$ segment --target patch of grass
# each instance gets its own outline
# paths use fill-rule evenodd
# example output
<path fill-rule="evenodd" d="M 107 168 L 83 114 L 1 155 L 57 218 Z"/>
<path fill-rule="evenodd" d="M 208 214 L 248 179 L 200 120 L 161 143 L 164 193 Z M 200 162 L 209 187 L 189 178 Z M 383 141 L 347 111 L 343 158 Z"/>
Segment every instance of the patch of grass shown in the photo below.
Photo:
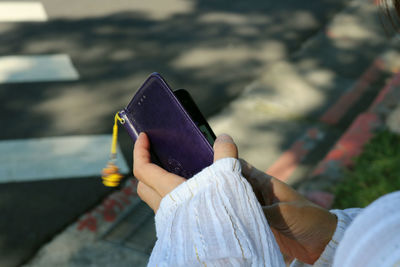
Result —
<path fill-rule="evenodd" d="M 334 208 L 343 209 L 353 207 L 364 207 L 368 205 L 373 201 L 381 196 L 394 191 L 400 190 L 400 136 L 386 131 L 381 131 L 364 147 L 363 153 L 354 161 L 354 167 L 350 170 L 346 170 L 342 181 L 335 189 L 335 199 Z"/>

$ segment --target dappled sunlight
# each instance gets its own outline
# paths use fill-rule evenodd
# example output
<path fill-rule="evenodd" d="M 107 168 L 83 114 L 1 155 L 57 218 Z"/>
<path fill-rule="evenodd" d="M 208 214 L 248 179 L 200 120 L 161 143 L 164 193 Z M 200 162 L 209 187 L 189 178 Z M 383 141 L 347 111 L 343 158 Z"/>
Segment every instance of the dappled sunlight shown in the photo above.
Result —
<path fill-rule="evenodd" d="M 248 16 L 235 13 L 225 12 L 224 13 L 220 12 L 210 12 L 204 14 L 199 17 L 198 21 L 201 23 L 211 24 L 218 23 L 223 23 L 229 25 L 240 25 L 240 26 L 248 24 Z"/>
<path fill-rule="evenodd" d="M 187 51 L 183 53 L 172 63 L 175 68 L 204 68 L 209 65 L 219 64 L 222 69 L 224 65 L 236 64 L 237 68 L 242 68 L 242 71 L 247 71 L 239 64 L 248 61 L 261 61 L 260 64 L 263 65 L 267 64 L 269 60 L 277 60 L 283 58 L 287 55 L 284 45 L 279 42 L 272 40 L 270 41 L 266 41 L 266 43 L 258 46 L 239 46 L 229 45 L 226 47 L 215 48 L 217 47 L 202 48 L 198 48 Z"/>
<path fill-rule="evenodd" d="M 319 23 L 315 16 L 311 13 L 306 11 L 299 10 L 301 11 L 296 11 L 291 14 L 290 15 L 290 20 L 291 26 L 298 30 L 305 30 L 311 28 L 316 27 Z"/>
<path fill-rule="evenodd" d="M 82 77 L 79 83 L 53 84 L 41 84 L 22 93 L 8 92 L 9 96 L 17 97 L 18 101 L 11 100 L 3 107 L 10 111 L 18 111 L 15 119 L 25 122 L 9 132 L 14 136 L 23 136 L 28 130 L 31 136 L 46 136 L 80 134 L 98 134 L 111 132 L 113 114 L 125 106 L 149 73 L 157 71 L 164 75 L 171 86 L 189 89 L 204 114 L 208 117 L 220 111 L 233 99 L 243 93 L 245 87 L 249 97 L 243 96 L 243 121 L 249 121 L 248 112 L 255 109 L 261 116 L 244 125 L 234 121 L 213 124 L 216 134 L 221 131 L 232 133 L 240 146 L 242 155 L 261 167 L 271 160 L 267 155 L 275 155 L 291 140 L 297 129 L 282 135 L 282 129 L 290 126 L 286 121 L 298 118 L 312 112 L 325 102 L 323 90 L 329 90 L 338 85 L 330 70 L 317 67 L 322 63 L 310 55 L 311 68 L 298 69 L 289 64 L 281 63 L 295 52 L 301 43 L 314 33 L 325 19 L 300 5 L 288 11 L 285 5 L 275 7 L 274 12 L 269 12 L 271 3 L 257 3 L 261 6 L 250 3 L 211 3 L 190 2 L 185 6 L 173 5 L 175 9 L 166 9 L 164 14 L 156 12 L 159 6 L 151 6 L 152 1 L 139 3 L 133 10 L 127 7 L 114 13 L 100 15 L 105 9 L 100 8 L 89 18 L 85 16 L 84 6 L 89 4 L 84 1 L 74 19 L 63 19 L 63 14 L 52 14 L 53 23 L 39 26 L 34 25 L 16 26 L 4 31 L 6 42 L 15 44 L 13 51 L 18 54 L 68 52 Z M 262 135 L 249 138 L 252 132 L 266 126 L 270 127 Z M 268 148 L 254 144 L 263 144 L 266 139 L 271 142 Z M 8 49 L 0 47 L 0 52 L 5 53 Z M 10 118 L 5 118 L 4 123 L 10 123 Z M 22 38 L 26 41 L 22 43 L 16 41 Z M 25 111 L 24 106 L 30 106 L 29 111 Z M 31 101 L 34 94 L 37 101 Z M 127 3 L 115 6 L 123 7 Z M 249 101 L 257 97 L 258 101 Z M 282 125 L 276 120 L 283 120 Z M 37 125 L 33 130 L 31 124 Z M 255 159 L 254 154 L 261 155 Z M 72 5 L 71 10 L 78 8 Z M 258 81 L 249 86 L 254 80 Z M 4 96 L 5 90 L 0 95 Z"/>
<path fill-rule="evenodd" d="M 338 8 L 343 4 L 326 1 L 314 1 L 313 7 L 309 9 L 292 0 L 288 3 L 269 3 L 255 0 L 248 2 L 215 1 L 203 2 L 177 0 L 155 4 L 154 0 L 148 1 L 131 1 L 119 0 L 107 6 L 99 7 L 88 15 L 86 10 L 93 3 L 87 0 L 71 4 L 68 11 L 55 8 L 61 0 L 49 1 L 45 0 L 44 4 L 52 19 L 51 23 L 40 25 L 15 25 L 9 28 L 3 28 L 4 42 L 13 44 L 13 53 L 18 54 L 43 54 L 63 51 L 71 56 L 81 77 L 79 83 L 69 83 L 64 85 L 42 84 L 18 94 L 18 102 L 12 100 L 5 104 L 6 109 L 17 114 L 21 121 L 29 121 L 39 126 L 34 129 L 27 124 L 22 124 L 20 129 L 11 130 L 11 136 L 19 136 L 28 128 L 35 137 L 47 133 L 49 128 L 55 130 L 54 134 L 88 133 L 110 131 L 110 126 L 103 123 L 105 119 L 112 120 L 112 114 L 126 105 L 140 85 L 150 73 L 156 71 L 162 74 L 173 88 L 186 88 L 193 96 L 203 113 L 208 117 L 220 111 L 231 101 L 242 93 L 244 88 L 258 77 L 270 65 L 291 55 L 301 42 L 309 37 L 326 18 L 326 14 L 312 12 L 313 8 L 328 6 Z M 20 111 L 23 106 L 33 107 L 31 112 Z M 6 92 L 9 97 L 17 96 L 17 91 Z M 9 48 L 2 46 L 0 53 L 8 53 Z M 78 114 L 83 108 L 91 111 L 84 114 Z M 271 87 L 268 92 L 275 95 L 275 89 Z M 296 21 L 286 18 L 293 15 Z M 38 101 L 31 101 L 33 94 Z M 11 119 L 4 118 L 5 123 Z M 74 108 L 68 109 L 69 104 Z M 25 42 L 18 42 L 22 38 Z"/>
<path fill-rule="evenodd" d="M 259 80 L 248 89 L 247 94 L 248 98 L 258 98 L 257 104 L 253 108 L 260 111 L 264 111 L 267 115 L 271 110 L 274 114 L 278 113 L 286 117 L 298 117 L 302 114 L 307 114 L 324 103 L 326 94 L 326 90 L 334 86 L 334 74 L 331 72 L 320 70 L 319 71 L 314 68 L 309 68 L 308 74 L 300 71 L 290 64 L 286 62 L 279 62 L 272 67 L 265 69 L 263 78 Z M 281 78 L 283 73 L 285 78 Z M 318 84 L 314 84 L 317 79 Z M 273 94 L 269 93 L 273 90 Z"/>
<path fill-rule="evenodd" d="M 51 118 L 46 122 L 47 126 L 58 132 L 64 131 L 67 129 L 71 129 L 69 133 L 71 134 L 83 125 L 86 127 L 95 127 L 96 123 L 92 118 L 93 116 L 90 111 L 91 107 L 102 101 L 106 101 L 107 96 L 103 95 L 93 95 L 92 91 L 82 90 L 84 88 L 77 87 L 73 89 L 68 89 L 68 87 L 64 90 L 60 90 L 57 92 L 53 92 L 45 99 L 32 108 L 32 111 L 38 114 L 52 114 Z M 100 110 L 96 108 L 97 112 L 101 112 L 98 115 L 112 114 L 113 112 L 108 106 L 102 106 Z M 89 112 L 82 112 L 82 107 L 87 107 Z"/>
<path fill-rule="evenodd" d="M 182 5 L 177 1 L 156 5 L 151 1 L 118 2 L 113 4 L 117 9 L 101 7 L 88 17 L 85 13 L 86 0 L 79 6 L 71 6 L 71 10 L 52 15 L 53 23 L 39 26 L 12 27 L 3 31 L 6 42 L 15 44 L 13 51 L 17 53 L 46 53 L 64 51 L 69 53 L 82 77 L 79 83 L 70 83 L 62 85 L 42 84 L 38 88 L 20 93 L 12 91 L 7 93 L 10 97 L 18 95 L 18 101 L 11 100 L 3 107 L 16 114 L 17 120 L 26 122 L 9 134 L 21 136 L 28 128 L 34 136 L 49 135 L 49 128 L 52 135 L 81 134 L 110 132 L 114 112 L 124 107 L 148 74 L 156 70 L 164 75 L 172 88 L 187 88 L 207 117 L 217 114 L 231 101 L 241 94 L 239 101 L 234 103 L 245 114 L 259 113 L 265 120 L 258 118 L 256 123 L 220 122 L 214 130 L 238 134 L 243 154 L 263 153 L 265 146 L 256 147 L 264 141 L 263 136 L 247 139 L 252 130 L 270 124 L 280 128 L 274 119 L 286 121 L 299 121 L 307 119 L 331 101 L 329 97 L 350 87 L 356 71 L 352 66 L 360 59 L 359 47 L 365 45 L 378 45 L 372 41 L 378 33 L 371 25 L 372 32 L 365 30 L 370 22 L 347 18 L 332 22 L 338 24 L 332 32 L 319 31 L 313 44 L 304 41 L 314 35 L 321 25 L 326 22 L 326 15 L 306 9 L 303 4 L 293 1 L 288 4 L 257 1 L 234 3 L 229 1 L 215 2 L 203 2 L 189 1 Z M 280 134 L 270 129 L 272 142 L 264 153 L 277 154 L 292 137 L 292 133 Z M 311 4 L 317 9 L 330 4 L 341 8 L 341 3 L 325 1 L 315 1 Z M 74 18 L 64 19 L 65 15 L 78 8 L 82 9 Z M 333 70 L 334 64 L 342 66 L 344 75 Z M 335 51 L 327 61 L 324 54 L 328 49 Z M 35 102 L 30 100 L 33 94 L 41 101 Z M 316 53 L 315 46 L 326 48 Z M 24 111 L 24 106 L 31 106 L 29 113 Z M 32 131 L 30 123 L 40 126 Z M 294 51 L 302 54 L 302 58 L 298 59 Z M 6 53 L 7 49 L 0 47 L 0 52 Z M 5 123 L 10 123 L 10 118 L 4 118 Z M 16 42 L 24 37 L 25 43 Z M 58 0 L 47 4 L 56 5 Z M 358 25 L 349 27 L 350 22 Z M 5 96 L 5 90 L 0 95 Z"/>
<path fill-rule="evenodd" d="M 177 15 L 183 15 L 193 13 L 195 6 L 195 1 L 185 0 L 170 0 L 166 1 L 152 0 L 114 0 L 108 5 L 97 5 L 95 9 L 93 7 L 94 3 L 90 0 L 82 0 L 75 2 L 71 2 L 68 10 L 56 9 L 54 7 L 64 0 L 44 0 L 46 7 L 54 11 L 49 14 L 54 19 L 69 19 L 72 17 L 77 19 L 86 18 L 93 18 L 102 17 L 121 12 L 127 12 L 131 11 L 140 12 L 140 14 L 146 18 L 159 21 L 167 20 L 172 18 Z"/>
<path fill-rule="evenodd" d="M 49 51 L 63 51 L 63 50 L 66 46 L 70 46 L 74 45 L 72 43 L 68 44 L 66 43 L 64 39 L 59 38 L 56 34 L 46 39 L 44 43 L 42 39 L 38 38 L 24 44 L 25 48 L 24 48 L 27 52 L 25 53 L 34 54 L 38 54 L 45 53 Z M 7 30 L 11 32 L 17 30 L 15 29 L 14 29 Z"/>
<path fill-rule="evenodd" d="M 363 39 L 370 38 L 376 41 L 377 39 L 373 37 L 384 34 L 379 16 L 377 7 L 374 5 L 366 5 L 361 3 L 356 2 L 352 3 L 352 8 L 360 10 L 359 12 L 363 12 L 365 16 L 360 17 L 349 14 L 342 14 L 340 19 L 334 19 L 335 28 L 329 33 L 333 38 L 346 40 L 347 39 L 357 40 L 361 41 Z"/>
<path fill-rule="evenodd" d="M 114 112 L 124 107 L 148 74 L 156 70 L 164 75 L 171 86 L 189 89 L 204 114 L 208 117 L 220 111 L 233 99 L 243 93 L 245 86 L 247 96 L 242 95 L 245 110 L 259 110 L 267 118 L 298 118 L 314 111 L 325 103 L 324 92 L 347 86 L 347 80 L 337 78 L 330 69 L 321 67 L 322 63 L 315 55 L 309 55 L 310 68 L 305 68 L 306 62 L 298 62 L 297 67 L 285 61 L 299 48 L 299 44 L 311 36 L 327 18 L 322 13 L 315 13 L 294 1 L 288 10 L 288 4 L 257 1 L 234 3 L 228 1 L 203 3 L 190 0 L 181 6 L 181 1 L 153 5 L 153 1 L 115 2 L 116 9 L 101 7 L 89 16 L 85 15 L 85 6 L 90 5 L 87 0 L 67 11 L 58 10 L 59 14 L 52 13 L 53 23 L 39 26 L 34 25 L 16 26 L 4 31 L 6 42 L 15 44 L 14 53 L 46 53 L 58 51 L 67 51 L 73 60 L 80 63 L 76 66 L 82 78 L 79 82 L 60 85 L 42 84 L 35 89 L 25 90 L 23 94 L 19 93 L 18 100 L 6 102 L 5 109 L 18 112 L 16 116 L 21 120 L 39 125 L 30 133 L 35 136 L 48 135 L 51 128 L 51 135 L 81 134 L 110 132 Z M 342 3 L 332 3 L 328 1 L 314 1 L 314 8 L 330 5 L 340 7 Z M 31 128 L 28 123 L 9 133 L 17 135 Z M 282 136 L 274 144 L 275 149 L 279 150 L 288 136 Z M 80 8 L 76 16 L 67 20 L 62 16 Z M 31 106 L 29 113 L 20 108 L 25 106 Z M 45 3 L 50 6 L 57 5 L 58 1 Z M 32 94 L 41 101 L 31 101 Z M 228 128 L 230 132 L 240 130 L 235 128 Z M 24 37 L 25 43 L 16 42 Z M 0 52 L 5 53 L 6 49 L 0 47 Z M 331 46 L 336 40 L 329 40 Z M 11 97 L 18 93 L 11 91 Z M 255 98 L 259 100 L 250 103 Z M 10 118 L 4 118 L 6 123 Z M 110 121 L 110 125 L 103 122 Z"/>
<path fill-rule="evenodd" d="M 332 83 L 334 79 L 334 74 L 333 72 L 329 70 L 317 69 L 312 69 L 314 70 L 309 70 L 305 72 L 305 79 L 315 87 L 319 87 L 323 89 L 328 87 L 330 81 Z"/>
<path fill-rule="evenodd" d="M 282 150 L 282 146 L 288 146 L 304 131 L 307 126 L 301 123 L 293 123 L 293 121 L 283 119 L 278 116 L 271 116 L 260 113 L 251 113 L 242 106 L 242 110 L 235 109 L 235 116 L 231 116 L 229 120 L 224 113 L 214 117 L 210 121 L 210 125 L 216 133 L 225 133 L 229 128 L 229 133 L 233 138 L 238 146 L 239 152 L 239 156 L 252 164 L 257 168 L 264 170 L 269 163 L 274 161 L 276 155 L 280 155 Z M 232 110 L 226 110 L 225 112 L 232 112 Z"/>
<path fill-rule="evenodd" d="M 204 67 L 208 65 L 217 64 L 229 64 L 233 63 L 236 64 L 242 61 L 247 60 L 251 53 L 246 47 L 237 47 L 229 46 L 222 48 L 200 48 L 185 52 L 178 58 L 172 63 L 174 67 L 179 68 L 195 68 Z"/>
<path fill-rule="evenodd" d="M 271 22 L 272 18 L 267 14 L 253 14 L 249 15 L 237 13 L 229 12 L 209 12 L 201 15 L 197 20 L 201 23 L 210 24 L 220 23 L 228 25 L 239 26 L 248 26 L 252 25 L 257 26 L 264 26 Z"/>
<path fill-rule="evenodd" d="M 82 86 L 71 86 L 70 84 L 59 87 L 58 90 L 48 90 L 43 96 L 43 100 L 30 108 L 32 113 L 47 119 L 42 123 L 43 127 L 37 130 L 39 135 L 47 135 L 48 128 L 52 129 L 53 134 L 85 134 L 88 130 L 92 133 L 98 134 L 105 132 L 111 132 L 113 120 L 113 115 L 124 107 L 129 102 L 126 100 L 131 98 L 137 88 L 127 87 L 125 91 L 113 89 L 118 87 L 118 81 L 108 83 L 109 88 L 100 94 L 96 94 L 96 88 L 87 89 Z M 142 76 L 146 76 L 148 73 L 136 73 L 126 78 L 129 84 L 140 84 L 143 80 Z M 105 118 L 110 122 L 99 127 L 98 118 Z M 99 103 L 110 103 L 106 105 L 104 104 L 99 105 Z"/>

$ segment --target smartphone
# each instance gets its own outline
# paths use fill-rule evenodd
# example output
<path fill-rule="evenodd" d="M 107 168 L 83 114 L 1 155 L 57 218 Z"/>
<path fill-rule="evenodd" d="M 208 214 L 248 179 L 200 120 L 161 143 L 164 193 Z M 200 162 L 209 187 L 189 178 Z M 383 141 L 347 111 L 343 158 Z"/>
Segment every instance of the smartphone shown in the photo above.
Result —
<path fill-rule="evenodd" d="M 189 178 L 213 163 L 213 147 L 215 136 L 211 128 L 188 92 L 182 89 L 173 91 L 163 78 L 157 73 L 152 73 L 139 89 L 126 107 L 118 113 L 123 122 L 121 122 L 134 142 L 138 138 L 138 133 L 145 132 L 149 138 L 153 155 L 159 165 L 168 171 L 186 178 Z"/>
<path fill-rule="evenodd" d="M 187 90 L 183 89 L 179 89 L 174 91 L 174 93 L 177 98 L 181 104 L 188 113 L 191 118 L 195 123 L 204 136 L 210 144 L 212 147 L 214 143 L 216 138 L 216 137 L 214 133 L 198 107 Z"/>

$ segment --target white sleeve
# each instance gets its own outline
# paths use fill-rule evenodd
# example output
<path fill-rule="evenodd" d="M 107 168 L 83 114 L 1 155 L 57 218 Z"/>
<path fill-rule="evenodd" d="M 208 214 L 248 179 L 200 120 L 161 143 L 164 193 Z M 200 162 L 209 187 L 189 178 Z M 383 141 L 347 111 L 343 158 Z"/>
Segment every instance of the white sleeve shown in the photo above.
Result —
<path fill-rule="evenodd" d="M 363 209 L 357 208 L 350 208 L 352 209 L 338 210 L 331 210 L 330 212 L 336 215 L 338 220 L 336 229 L 334 234 L 332 238 L 325 248 L 323 252 L 317 261 L 312 265 L 306 264 L 296 260 L 289 266 L 291 267 L 306 267 L 310 266 L 317 267 L 329 267 L 333 265 L 333 261 L 335 254 L 337 248 L 344 235 L 345 231 L 354 219 Z"/>
<path fill-rule="evenodd" d="M 263 211 L 254 194 L 250 185 L 241 174 L 240 162 L 232 158 L 225 158 L 216 162 L 176 188 L 162 199 L 160 206 L 155 218 L 157 237 L 157 241 L 151 255 L 148 266 L 258 266 L 271 266 L 276 267 L 285 266 L 282 255 L 265 218 Z"/>

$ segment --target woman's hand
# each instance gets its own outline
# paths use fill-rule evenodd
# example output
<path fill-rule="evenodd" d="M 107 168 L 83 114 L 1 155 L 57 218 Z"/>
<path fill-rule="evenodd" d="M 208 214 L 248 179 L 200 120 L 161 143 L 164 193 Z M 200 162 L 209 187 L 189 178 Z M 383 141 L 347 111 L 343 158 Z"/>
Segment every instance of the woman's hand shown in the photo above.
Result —
<path fill-rule="evenodd" d="M 330 240 L 336 228 L 336 217 L 328 211 L 314 204 L 307 200 L 286 184 L 258 170 L 243 160 L 241 162 L 243 175 L 251 184 L 256 195 L 263 208 L 264 212 L 282 252 L 287 255 L 298 259 L 306 263 L 312 264 L 317 260 Z M 150 144 L 146 134 L 141 133 L 136 141 L 134 151 L 134 175 L 139 180 L 138 187 L 138 195 L 144 201 L 156 212 L 160 204 L 162 198 L 187 179 L 168 172 L 150 161 Z M 232 138 L 227 135 L 220 135 L 214 143 L 214 161 L 227 157 L 238 157 L 238 152 Z"/>
<path fill-rule="evenodd" d="M 134 147 L 134 175 L 139 181 L 137 189 L 139 197 L 151 207 L 156 214 L 162 198 L 182 183 L 186 181 L 186 179 L 165 170 L 155 164 L 151 163 L 150 154 L 150 143 L 146 133 L 140 133 Z M 231 157 L 238 158 L 238 153 L 237 148 L 230 136 L 226 135 L 220 135 L 216 140 L 214 144 L 214 162 L 222 158 Z"/>
<path fill-rule="evenodd" d="M 331 239 L 335 231 L 337 223 L 337 218 L 327 210 L 320 207 L 312 203 L 306 199 L 289 186 L 278 180 L 255 168 L 241 159 L 242 173 L 252 186 L 253 190 L 262 206 L 266 217 L 282 253 L 293 258 L 296 258 L 305 263 L 312 264 L 317 260 Z"/>

